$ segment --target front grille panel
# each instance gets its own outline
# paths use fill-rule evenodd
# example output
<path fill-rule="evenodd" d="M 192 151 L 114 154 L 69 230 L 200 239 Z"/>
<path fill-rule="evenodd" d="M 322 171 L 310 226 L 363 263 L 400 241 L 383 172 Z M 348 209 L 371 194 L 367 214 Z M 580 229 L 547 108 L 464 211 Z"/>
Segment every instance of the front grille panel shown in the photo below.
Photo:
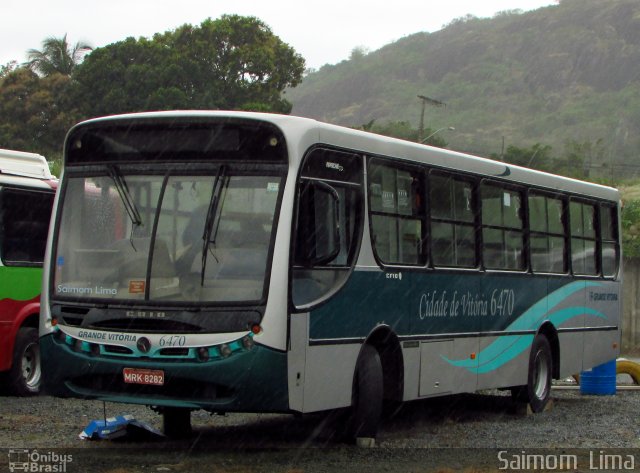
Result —
<path fill-rule="evenodd" d="M 109 330 L 135 332 L 150 333 L 199 333 L 203 330 L 196 325 L 191 324 L 184 322 L 172 320 L 157 320 L 135 319 L 112 319 L 108 320 L 104 320 L 90 324 L 87 328 L 102 330 Z"/>
<path fill-rule="evenodd" d="M 119 373 L 114 375 L 102 374 L 96 374 L 81 376 L 67 382 L 68 387 L 79 393 L 90 391 L 92 395 L 101 396 L 115 395 L 120 396 L 140 396 L 149 398 L 166 399 L 220 401 L 233 398 L 235 394 L 233 390 L 228 387 L 200 381 L 192 379 L 172 378 L 165 379 L 165 385 L 158 386 L 124 383 L 123 374 Z"/>

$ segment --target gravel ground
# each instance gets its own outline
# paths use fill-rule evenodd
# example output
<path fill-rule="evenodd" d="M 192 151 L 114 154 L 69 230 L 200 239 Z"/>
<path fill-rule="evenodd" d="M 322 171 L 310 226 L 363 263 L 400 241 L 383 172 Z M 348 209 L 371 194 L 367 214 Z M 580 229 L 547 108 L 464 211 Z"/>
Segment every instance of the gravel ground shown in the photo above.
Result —
<path fill-rule="evenodd" d="M 545 453 L 576 451 L 585 462 L 590 453 L 597 456 L 601 450 L 614 448 L 635 459 L 634 468 L 640 469 L 640 391 L 619 391 L 616 396 L 583 396 L 578 391 L 553 389 L 551 408 L 541 414 L 527 415 L 513 405 L 507 392 L 493 391 L 408 403 L 384 423 L 374 449 L 361 449 L 336 442 L 331 422 L 324 416 L 307 416 L 299 418 L 289 415 L 239 414 L 215 417 L 201 411 L 191 414 L 195 433 L 192 439 L 178 441 L 160 440 L 80 441 L 78 435 L 90 420 L 103 418 L 102 402 L 57 399 L 45 396 L 30 398 L 0 397 L 0 471 L 9 471 L 4 452 L 14 449 L 36 449 L 40 452 L 67 452 L 75 456 L 66 471 L 102 471 L 114 473 L 165 471 L 265 472 L 305 473 L 332 471 L 441 471 L 499 471 L 498 450 L 507 450 L 510 456 L 539 449 L 553 449 Z M 147 407 L 106 403 L 107 416 L 129 414 L 158 428 L 162 425 L 160 417 Z M 584 471 L 590 470 L 589 464 L 582 464 Z"/>

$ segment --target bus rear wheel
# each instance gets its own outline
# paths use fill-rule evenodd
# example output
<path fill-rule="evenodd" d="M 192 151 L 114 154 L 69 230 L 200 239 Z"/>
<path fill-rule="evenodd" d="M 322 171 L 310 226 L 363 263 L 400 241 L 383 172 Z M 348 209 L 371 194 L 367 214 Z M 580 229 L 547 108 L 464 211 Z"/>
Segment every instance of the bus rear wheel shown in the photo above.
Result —
<path fill-rule="evenodd" d="M 528 372 L 528 381 L 526 386 L 521 386 L 512 388 L 512 393 L 514 400 L 522 402 L 526 402 L 530 405 L 532 412 L 538 413 L 543 411 L 550 397 L 553 366 L 551 347 L 546 337 L 541 334 L 537 334 L 533 341 L 530 354 Z"/>
<path fill-rule="evenodd" d="M 382 414 L 384 389 L 382 363 L 378 352 L 372 345 L 364 345 L 358 361 L 354 383 L 351 413 L 347 426 L 347 440 L 358 442 L 362 439 L 367 439 L 370 443 L 376 437 Z"/>
<path fill-rule="evenodd" d="M 9 389 L 12 394 L 19 396 L 31 396 L 39 394 L 41 383 L 41 370 L 38 329 L 30 327 L 21 327 L 16 337 L 13 355 L 13 361 L 12 366 L 9 372 Z"/>

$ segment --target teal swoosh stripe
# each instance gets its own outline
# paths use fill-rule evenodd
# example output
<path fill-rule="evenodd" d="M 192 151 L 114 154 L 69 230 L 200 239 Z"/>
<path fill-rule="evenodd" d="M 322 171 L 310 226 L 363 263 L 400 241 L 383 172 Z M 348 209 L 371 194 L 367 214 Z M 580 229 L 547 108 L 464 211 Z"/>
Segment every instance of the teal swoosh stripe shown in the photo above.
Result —
<path fill-rule="evenodd" d="M 585 315 L 592 315 L 602 319 L 606 319 L 606 316 L 600 312 L 594 309 L 587 307 L 568 307 L 555 312 L 549 315 L 548 318 L 555 326 L 559 325 L 569 320 L 578 316 Z"/>
<path fill-rule="evenodd" d="M 521 336 L 516 336 L 515 342 L 511 344 L 498 356 L 492 359 L 486 356 L 482 356 L 482 352 L 478 358 L 479 360 L 479 365 L 475 371 L 476 373 L 480 374 L 495 370 L 517 356 L 530 347 L 534 339 L 534 335 L 523 335 Z"/>
<path fill-rule="evenodd" d="M 573 318 L 587 314 L 606 319 L 605 315 L 593 309 L 586 307 L 574 307 L 564 308 L 549 314 L 552 309 L 576 292 L 591 287 L 601 286 L 601 283 L 589 282 L 574 282 L 555 291 L 534 304 L 511 324 L 507 327 L 506 331 L 525 330 L 537 329 L 541 322 L 546 316 L 555 325 L 559 325 Z M 444 356 L 441 357 L 453 366 L 464 368 L 472 372 L 480 374 L 494 370 L 504 365 L 528 349 L 533 341 L 534 335 L 509 335 L 500 337 L 480 352 L 476 359 L 451 360 Z"/>
<path fill-rule="evenodd" d="M 550 310 L 562 302 L 570 296 L 579 291 L 588 287 L 594 287 L 601 286 L 601 283 L 578 281 L 567 285 L 557 290 L 543 298 L 532 306 L 519 317 L 512 324 L 507 327 L 506 331 L 517 330 L 526 330 L 537 329 L 541 322 Z"/>
<path fill-rule="evenodd" d="M 473 360 L 468 358 L 461 360 L 451 360 L 443 356 L 443 359 L 454 366 L 461 367 L 473 372 L 486 372 L 496 368 L 485 369 L 486 366 L 493 366 L 496 362 L 506 357 L 510 359 L 516 356 L 529 346 L 533 338 L 533 335 L 508 335 L 499 338 L 478 354 L 477 359 Z"/>

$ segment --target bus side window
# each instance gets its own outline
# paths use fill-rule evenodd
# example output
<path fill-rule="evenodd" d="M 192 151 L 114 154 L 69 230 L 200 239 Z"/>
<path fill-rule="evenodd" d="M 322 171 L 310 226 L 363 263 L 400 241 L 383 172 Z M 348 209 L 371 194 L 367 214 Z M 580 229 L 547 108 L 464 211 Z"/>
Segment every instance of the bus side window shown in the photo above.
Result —
<path fill-rule="evenodd" d="M 426 259 L 426 255 L 423 249 L 423 244 L 425 234 L 424 223 L 424 212 L 422 184 L 422 173 L 418 168 L 393 165 L 373 158 L 369 167 L 369 182 L 371 227 L 374 250 L 380 262 L 385 264 L 422 265 Z"/>
<path fill-rule="evenodd" d="M 498 184 L 485 183 L 481 184 L 481 203 L 483 250 L 483 260 L 485 268 L 489 269 L 510 270 L 521 270 L 525 269 L 524 250 L 524 228 L 521 209 L 523 200 L 521 191 L 508 189 Z"/>
<path fill-rule="evenodd" d="M 346 280 L 355 262 L 362 229 L 361 160 L 360 156 L 326 150 L 315 150 L 306 159 L 298 185 L 297 198 L 297 213 L 293 238 L 292 297 L 294 304 L 298 307 L 307 306 L 319 301 L 339 288 Z M 336 172 L 335 176 L 330 175 L 328 169 Z"/>
<path fill-rule="evenodd" d="M 476 243 L 473 182 L 446 174 L 433 172 L 429 178 L 429 190 L 431 209 L 431 231 L 432 261 L 435 266 L 462 267 L 473 267 L 477 266 L 476 255 Z"/>
<path fill-rule="evenodd" d="M 17 189 L 3 189 L 0 199 L 1 253 L 3 264 L 11 266 L 40 266 L 43 262 L 54 193 L 28 191 Z"/>
<path fill-rule="evenodd" d="M 595 220 L 595 205 L 575 201 L 571 200 L 570 205 L 571 250 L 572 256 L 572 268 L 574 274 L 585 275 L 596 275 L 598 272 L 596 246 L 597 241 L 596 237 Z"/>
<path fill-rule="evenodd" d="M 602 246 L 602 262 L 601 264 L 603 277 L 615 277 L 618 270 L 618 265 L 619 253 L 617 245 L 617 219 L 616 206 L 600 205 L 600 222 Z"/>
<path fill-rule="evenodd" d="M 567 268 L 565 231 L 564 226 L 564 201 L 559 197 L 546 196 L 532 192 L 528 197 L 530 240 L 530 256 L 531 268 L 533 272 L 550 273 L 566 273 Z"/>

